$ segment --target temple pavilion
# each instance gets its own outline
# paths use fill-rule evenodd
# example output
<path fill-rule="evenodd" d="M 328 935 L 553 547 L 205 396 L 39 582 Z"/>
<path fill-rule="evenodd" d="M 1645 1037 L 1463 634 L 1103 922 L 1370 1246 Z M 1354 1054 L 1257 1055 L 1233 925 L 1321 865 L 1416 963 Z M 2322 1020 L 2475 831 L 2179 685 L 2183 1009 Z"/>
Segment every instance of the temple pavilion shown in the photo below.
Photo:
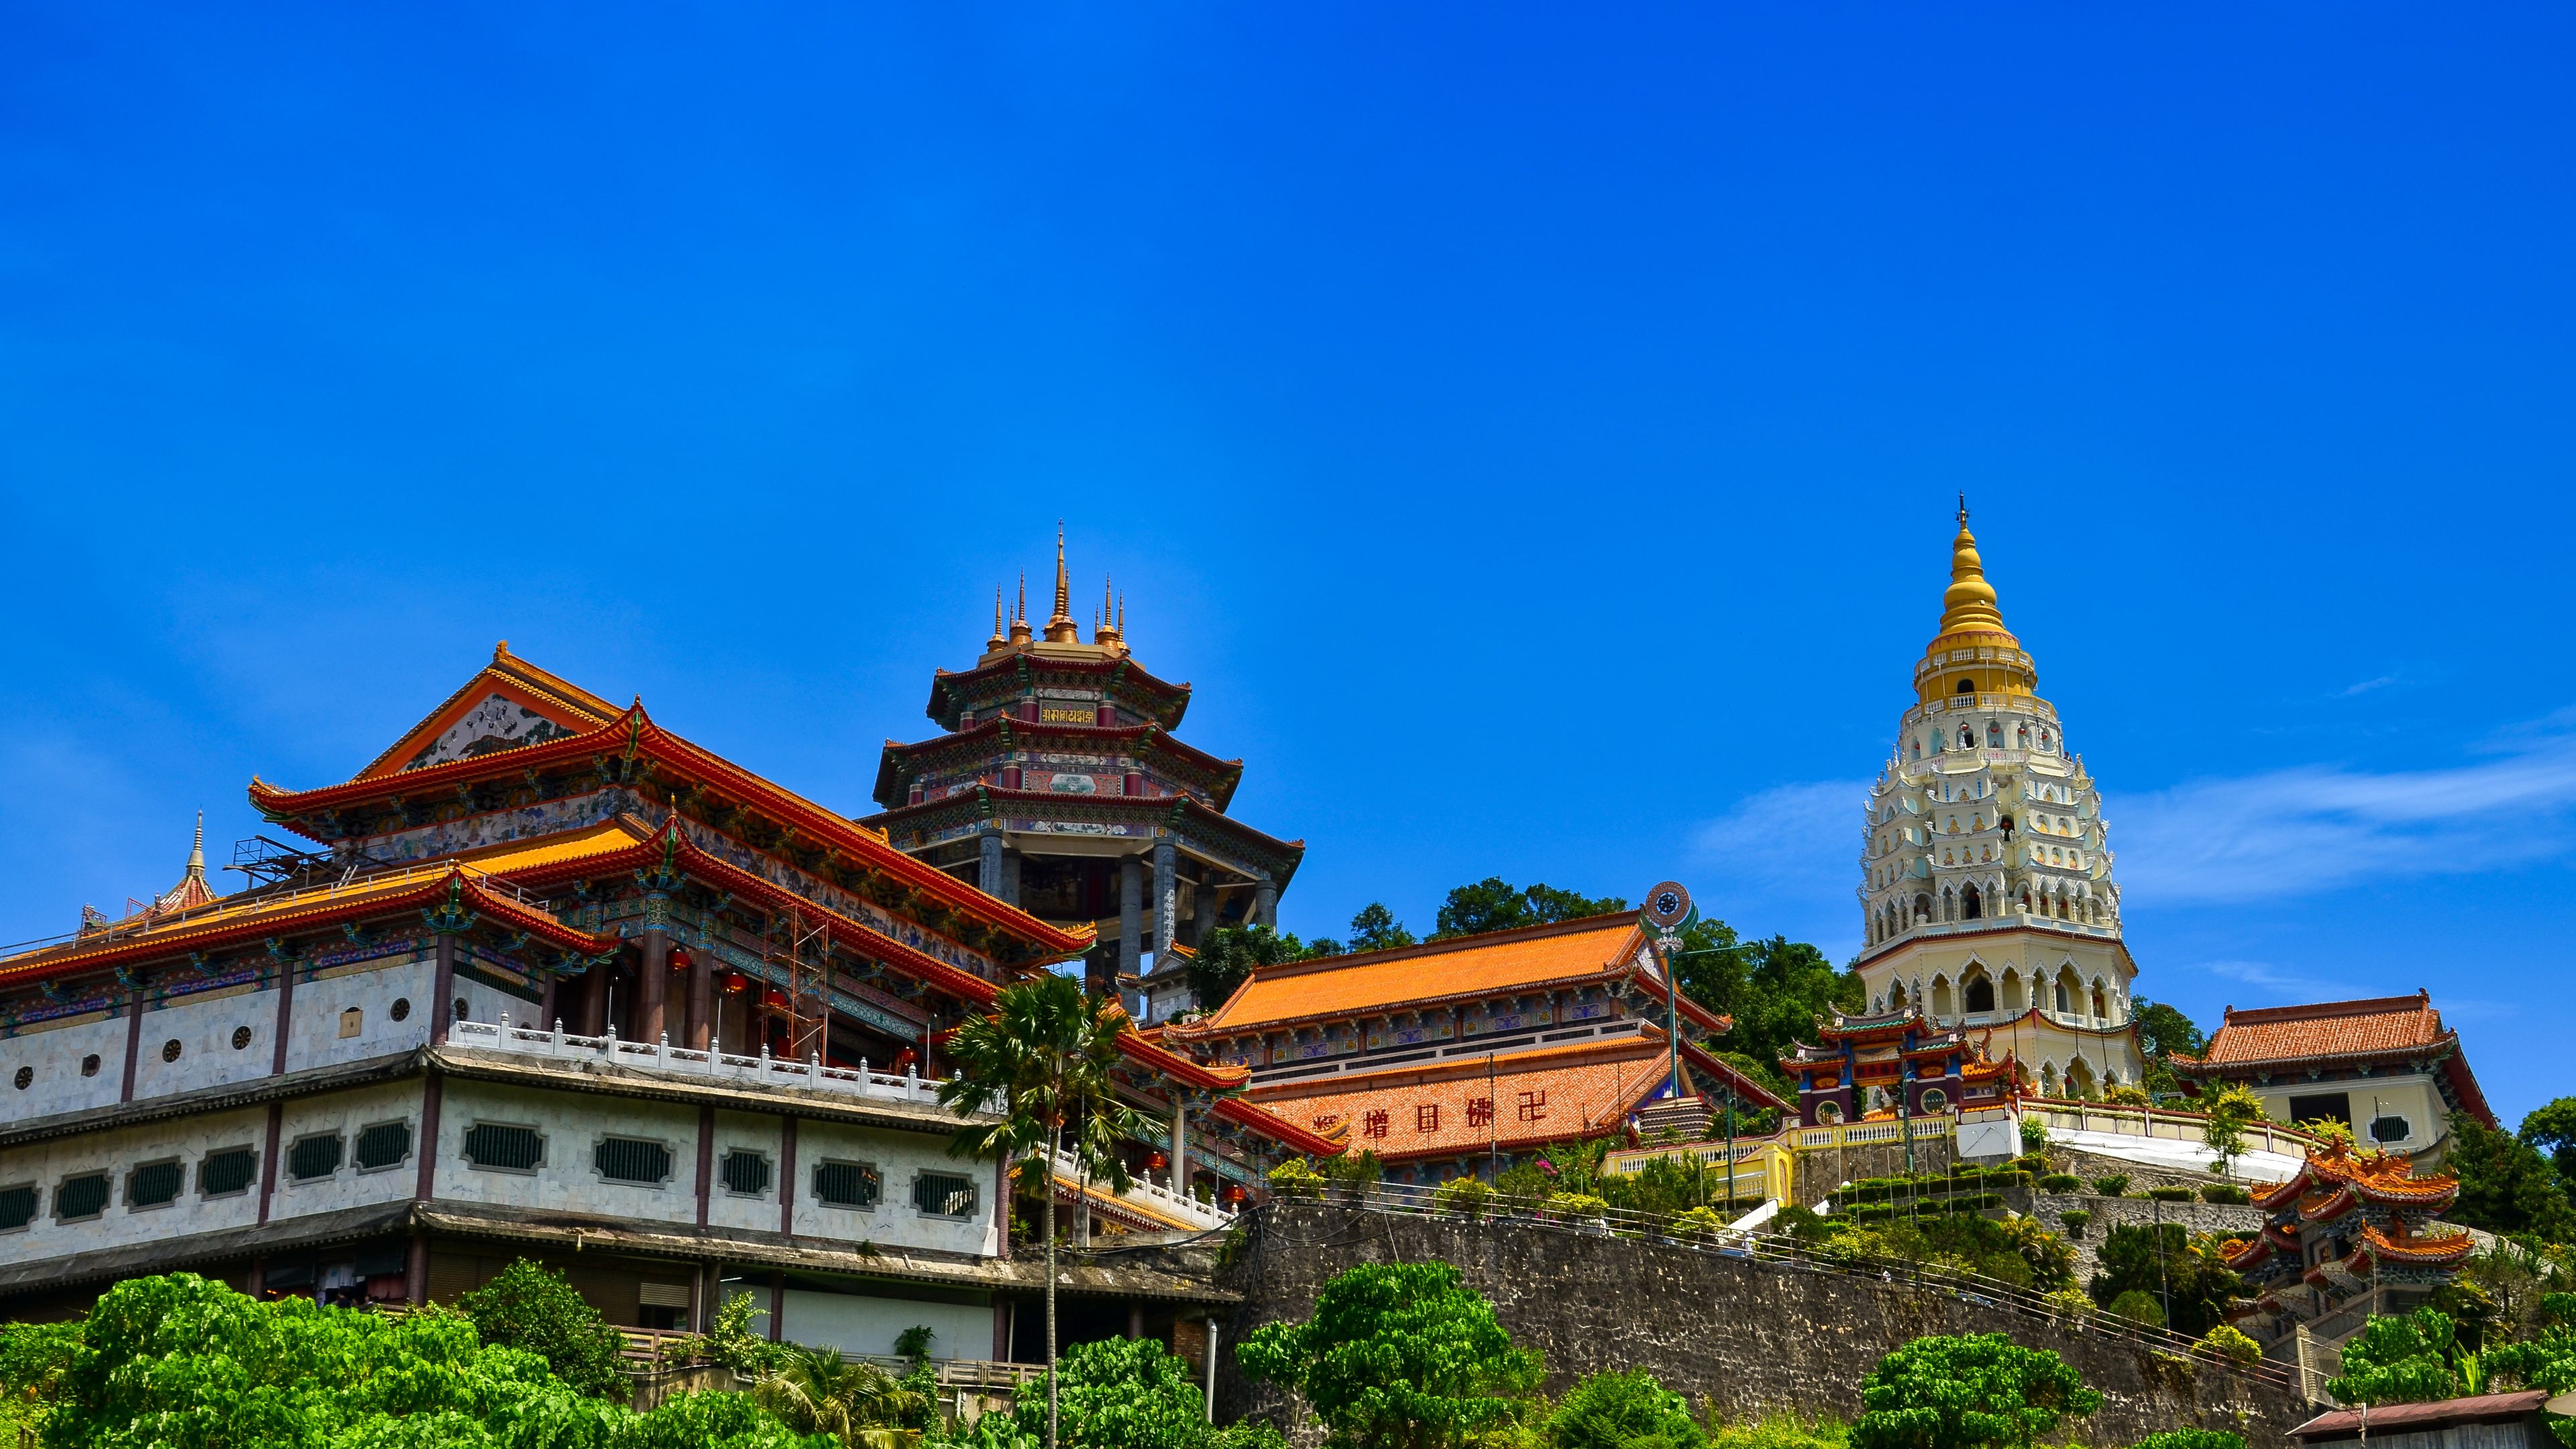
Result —
<path fill-rule="evenodd" d="M 2245 1328 L 2268 1338 L 2288 1331 L 2295 1324 L 2333 1320 L 2348 1332 L 2366 1313 L 2408 1313 L 2449 1278 L 2476 1246 L 2465 1229 L 2442 1231 L 2431 1220 L 2454 1202 L 2459 1184 L 2451 1174 L 2416 1175 L 2405 1156 L 2379 1151 L 2358 1151 L 2339 1144 L 2314 1150 L 2289 1180 L 2258 1192 L 2255 1201 L 2270 1217 L 2257 1236 L 2228 1243 L 2226 1257 L 2255 1301 L 2238 1319 Z"/>
<path fill-rule="evenodd" d="M 2456 1030 L 2446 1028 L 2427 991 L 2415 995 L 2241 1010 L 2230 1005 L 2201 1057 L 2175 1056 L 2176 1073 L 2206 1089 L 2239 1083 L 2258 1095 L 2273 1120 L 2297 1123 L 2325 1120 L 2345 1124 L 2370 1146 L 2410 1157 L 2419 1167 L 2438 1164 L 2449 1141 L 2452 1115 L 2461 1112 L 2491 1128 L 2499 1125 L 2467 1063 Z"/>
<path fill-rule="evenodd" d="M 1666 988 L 1661 971 L 1633 915 L 1596 917 L 1262 967 L 1210 1017 L 1160 1027 L 1161 1040 L 1211 1065 L 1249 1071 L 1247 1099 L 1295 1125 L 1377 1155 L 1391 1181 L 1436 1183 L 1460 1175 L 1488 1175 L 1555 1142 L 1624 1137 L 1641 1111 L 1662 1100 L 1721 1103 L 1731 1094 L 1740 1111 L 1788 1107 L 1778 1096 L 1715 1055 L 1730 1020 L 1680 998 L 1679 1093 L 1673 1091 Z"/>
<path fill-rule="evenodd" d="M 907 853 L 1047 922 L 1093 934 L 1088 973 L 1102 995 L 1115 986 L 1137 1020 L 1159 1020 L 1194 1004 L 1181 966 L 1188 951 L 1219 926 L 1275 925 L 1277 901 L 1303 857 L 1303 842 L 1279 840 L 1226 814 L 1243 769 L 1241 760 L 1221 760 L 1177 739 L 1191 687 L 1161 680 L 1130 657 L 1122 602 L 1105 593 L 1088 643 L 1071 613 L 1071 587 L 1059 536 L 1052 615 L 1034 631 L 1023 598 L 1006 612 L 997 598 L 993 632 L 971 670 L 935 673 L 927 712 L 945 733 L 914 744 L 887 740 L 874 793 L 882 811 L 859 822 Z"/>
<path fill-rule="evenodd" d="M 2007 1103 L 2014 1093 L 2012 1059 L 1991 1062 L 1963 1028 L 1938 1026 L 1912 1010 L 1867 1017 L 1841 1016 L 1818 1027 L 1819 1045 L 1800 1044 L 1779 1064 L 1797 1085 L 1800 1121 L 1810 1127 L 1899 1117 L 1926 1117 Z"/>
<path fill-rule="evenodd" d="M 72 1310 L 117 1277 L 187 1268 L 257 1291 L 355 1303 L 447 1301 L 522 1254 L 561 1265 L 613 1322 L 642 1330 L 704 1326 L 724 1281 L 767 1288 L 772 1333 L 879 1354 L 909 1325 L 933 1326 L 941 1358 L 1037 1354 L 1033 1270 L 1013 1260 L 1007 1227 L 1016 1190 L 998 1165 L 948 1155 L 959 1118 L 936 1099 L 944 1035 L 1013 984 L 1092 951 L 1093 930 L 1029 913 L 748 768 L 513 654 L 504 643 L 485 666 L 346 782 L 299 790 L 254 779 L 249 799 L 281 835 L 237 856 L 249 888 L 219 896 L 206 880 L 201 840 L 179 885 L 113 920 L 94 910 L 67 936 L 0 960 L 0 1296 L 15 1315 Z M 1248 1069 L 1197 1062 L 1130 1028 L 1118 1036 L 1120 1094 L 1158 1126 L 1123 1149 L 1143 1180 L 1117 1195 L 1057 1164 L 1051 1190 L 1109 1228 L 1206 1231 L 1287 1155 L 1331 1155 L 1338 1141 L 1244 1097 Z M 1075 1292 L 1075 1309 L 1123 1332 L 1204 1311 L 1191 1287 L 1145 1269 L 1117 1269 Z"/>

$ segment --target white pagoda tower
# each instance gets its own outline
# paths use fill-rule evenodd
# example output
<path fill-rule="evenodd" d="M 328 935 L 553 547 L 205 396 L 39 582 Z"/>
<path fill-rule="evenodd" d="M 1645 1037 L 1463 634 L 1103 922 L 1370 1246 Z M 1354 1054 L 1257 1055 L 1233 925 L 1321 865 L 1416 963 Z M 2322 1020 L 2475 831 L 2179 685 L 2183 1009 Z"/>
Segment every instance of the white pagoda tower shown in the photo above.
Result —
<path fill-rule="evenodd" d="M 2036 695 L 2034 662 L 2004 625 L 1972 536 L 1963 499 L 1941 625 L 1915 670 L 1916 703 L 1905 713 L 1895 750 L 1869 795 L 1862 853 L 1866 947 L 1857 961 L 1875 1014 L 1912 1010 L 1941 1025 L 1963 1027 L 1997 1062 L 2010 1052 L 2043 1096 L 2090 1096 L 2139 1081 L 2141 1061 L 2129 1003 L 2136 969 L 2122 941 L 2118 893 L 2097 791 L 2080 758 L 2070 752 L 2053 705 Z"/>

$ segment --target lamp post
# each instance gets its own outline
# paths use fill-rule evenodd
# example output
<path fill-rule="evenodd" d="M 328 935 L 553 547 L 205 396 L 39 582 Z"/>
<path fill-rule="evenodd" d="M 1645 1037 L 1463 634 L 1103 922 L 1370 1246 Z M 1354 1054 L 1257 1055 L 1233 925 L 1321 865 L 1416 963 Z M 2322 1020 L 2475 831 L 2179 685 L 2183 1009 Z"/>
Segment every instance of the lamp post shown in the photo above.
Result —
<path fill-rule="evenodd" d="M 1688 890 L 1678 882 L 1666 880 L 1652 887 L 1639 914 L 1640 928 L 1652 945 L 1667 986 L 1668 1080 L 1671 1095 L 1678 1100 L 1684 1089 L 1679 1063 L 1678 987 L 1675 963 L 1682 932 L 1698 918 Z M 1732 1177 L 1732 1144 L 1730 1139 L 1728 1168 L 1731 1199 Z M 1700 1177 L 1700 1193 L 1704 1195 L 1704 1177 Z"/>

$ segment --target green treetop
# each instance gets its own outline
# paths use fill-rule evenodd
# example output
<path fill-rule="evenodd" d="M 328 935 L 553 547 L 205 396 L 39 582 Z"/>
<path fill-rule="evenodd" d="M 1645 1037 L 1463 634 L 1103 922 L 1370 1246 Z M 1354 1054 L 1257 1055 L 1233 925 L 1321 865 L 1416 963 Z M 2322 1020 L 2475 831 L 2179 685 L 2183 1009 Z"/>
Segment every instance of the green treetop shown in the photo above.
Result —
<path fill-rule="evenodd" d="M 1442 1449 L 1471 1442 L 1482 1433 L 1513 1418 L 1517 1397 L 1534 1387 L 1542 1367 L 1536 1353 L 1512 1346 L 1489 1301 L 1463 1286 L 1457 1267 L 1435 1263 L 1364 1264 L 1338 1274 L 1319 1291 L 1313 1317 L 1302 1323 L 1268 1323 L 1235 1350 L 1245 1374 L 1299 1392 L 1321 1420 L 1331 1449 Z"/>
<path fill-rule="evenodd" d="M 1884 1356 L 1862 1383 L 1864 1413 L 1852 1428 L 1852 1449 L 1979 1449 L 1983 1446 L 2029 1446 L 2037 1436 L 2055 1430 L 2064 1417 L 2090 1415 L 2104 1402 L 2055 1352 L 2021 1347 L 2000 1333 L 1963 1336 L 1926 1336 Z"/>

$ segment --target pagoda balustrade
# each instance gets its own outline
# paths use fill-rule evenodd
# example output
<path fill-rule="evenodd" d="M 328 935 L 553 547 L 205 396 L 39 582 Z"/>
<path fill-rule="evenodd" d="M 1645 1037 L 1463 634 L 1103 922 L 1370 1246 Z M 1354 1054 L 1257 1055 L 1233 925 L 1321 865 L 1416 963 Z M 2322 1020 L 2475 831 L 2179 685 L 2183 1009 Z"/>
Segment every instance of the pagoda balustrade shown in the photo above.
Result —
<path fill-rule="evenodd" d="M 621 1039 L 613 1033 L 592 1036 L 514 1025 L 505 1015 L 496 1023 L 460 1021 L 450 1024 L 447 1042 L 455 1046 L 562 1059 L 603 1060 L 615 1065 L 724 1080 L 755 1087 L 794 1087 L 835 1092 L 851 1096 L 935 1104 L 944 1079 L 871 1070 L 863 1059 L 856 1069 L 827 1066 L 816 1056 L 801 1060 L 773 1057 L 766 1050 L 756 1056 L 672 1046 L 666 1037 L 654 1042 Z"/>

